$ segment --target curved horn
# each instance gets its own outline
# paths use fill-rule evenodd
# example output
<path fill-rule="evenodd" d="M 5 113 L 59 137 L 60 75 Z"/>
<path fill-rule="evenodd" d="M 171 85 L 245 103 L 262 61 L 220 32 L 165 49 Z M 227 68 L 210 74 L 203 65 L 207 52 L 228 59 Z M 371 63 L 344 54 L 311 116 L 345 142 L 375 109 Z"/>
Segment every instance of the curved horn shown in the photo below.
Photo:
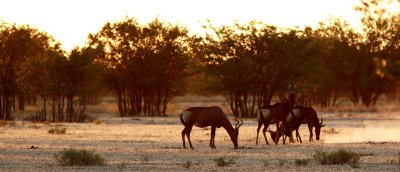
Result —
<path fill-rule="evenodd" d="M 320 124 L 323 124 L 322 113 L 321 116 Z"/>
<path fill-rule="evenodd" d="M 323 124 L 322 113 L 321 115 L 321 119 L 320 126 L 322 127 L 326 126 Z"/>
<path fill-rule="evenodd" d="M 237 121 L 236 125 L 235 123 L 235 128 L 238 128 L 239 120 L 238 121 L 237 117 L 235 117 L 235 121 Z"/>
<path fill-rule="evenodd" d="M 241 118 L 239 118 L 240 122 L 241 122 L 238 126 L 238 128 L 243 125 L 243 122 Z M 239 121 L 238 122 L 239 124 Z"/>

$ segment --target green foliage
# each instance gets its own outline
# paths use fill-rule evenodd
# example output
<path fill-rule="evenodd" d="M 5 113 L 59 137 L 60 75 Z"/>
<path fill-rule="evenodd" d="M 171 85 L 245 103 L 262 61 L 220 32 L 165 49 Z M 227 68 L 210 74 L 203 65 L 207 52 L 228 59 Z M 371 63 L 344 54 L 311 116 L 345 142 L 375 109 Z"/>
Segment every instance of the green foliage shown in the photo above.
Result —
<path fill-rule="evenodd" d="M 315 151 L 315 153 L 313 155 L 314 160 L 316 160 L 319 164 L 323 165 L 336 164 L 351 164 L 358 163 L 361 157 L 361 155 L 355 152 L 343 149 L 338 149 L 338 150 L 333 152 Z"/>
<path fill-rule="evenodd" d="M 61 134 L 65 134 L 66 132 L 66 128 L 58 125 L 48 130 L 48 133 L 51 134 L 56 134 L 60 135 Z"/>
<path fill-rule="evenodd" d="M 309 164 L 310 160 L 311 159 L 295 159 L 295 164 L 298 166 L 307 166 Z"/>
<path fill-rule="evenodd" d="M 217 157 L 219 158 L 214 158 L 213 161 L 217 166 L 228 166 L 235 163 L 234 160 L 234 158 L 230 158 L 227 162 L 224 157 Z"/>
<path fill-rule="evenodd" d="M 89 151 L 84 149 L 80 150 L 78 150 L 70 148 L 71 149 L 65 149 L 59 152 L 55 155 L 54 156 L 57 161 L 58 162 L 62 165 L 67 166 L 100 166 L 105 165 L 106 162 L 104 158 L 97 154 L 93 151 Z"/>

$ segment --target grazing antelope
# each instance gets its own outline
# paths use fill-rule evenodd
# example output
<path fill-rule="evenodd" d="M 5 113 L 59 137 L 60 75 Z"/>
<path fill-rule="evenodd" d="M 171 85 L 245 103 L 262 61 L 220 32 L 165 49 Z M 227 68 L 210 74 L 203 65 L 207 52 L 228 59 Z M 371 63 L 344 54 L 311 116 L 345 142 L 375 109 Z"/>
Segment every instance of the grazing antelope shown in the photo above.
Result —
<path fill-rule="evenodd" d="M 276 103 L 272 105 L 268 105 L 261 108 L 259 112 L 258 119 L 258 126 L 257 131 L 256 144 L 258 144 L 258 139 L 259 131 L 262 125 L 264 125 L 263 132 L 264 137 L 267 145 L 269 143 L 266 136 L 266 132 L 269 125 L 270 124 L 274 123 L 276 124 L 276 128 L 277 134 L 275 138 L 271 138 L 274 140 L 275 144 L 278 144 L 279 140 L 278 134 L 279 136 L 284 129 L 284 123 L 286 122 L 286 118 L 290 113 L 292 117 L 294 115 L 292 111 L 296 97 L 292 92 L 288 97 L 287 101 L 283 103 Z M 292 141 L 294 137 L 290 136 L 290 140 Z M 296 120 L 296 118 L 293 119 Z M 285 144 L 285 139 L 284 142 Z"/>
<path fill-rule="evenodd" d="M 299 106 L 295 106 L 293 110 L 294 115 L 296 119 L 296 123 L 291 115 L 287 116 L 285 126 L 285 136 L 289 136 L 291 135 L 293 130 L 296 130 L 296 135 L 297 141 L 298 141 L 302 142 L 301 137 L 298 131 L 299 128 L 301 124 L 307 124 L 309 129 L 310 135 L 309 141 L 312 142 L 313 140 L 313 133 L 312 128 L 315 128 L 316 140 L 320 140 L 320 129 L 326 125 L 323 124 L 322 115 L 320 123 L 316 112 L 312 107 Z M 282 134 L 276 135 L 277 133 L 273 131 L 269 130 L 267 131 L 270 133 L 271 137 L 278 137 L 278 138 L 282 136 Z"/>
<path fill-rule="evenodd" d="M 238 141 L 239 127 L 243 124 L 243 120 L 239 125 L 239 121 L 237 119 L 237 123 L 234 128 L 220 107 L 216 106 L 210 107 L 192 107 L 187 109 L 183 111 L 180 117 L 181 123 L 186 127 L 182 131 L 183 148 L 186 148 L 185 141 L 185 135 L 187 136 L 190 148 L 194 149 L 193 148 L 190 138 L 190 135 L 193 125 L 203 128 L 211 125 L 211 133 L 210 148 L 216 148 L 214 142 L 216 128 L 223 127 L 228 133 L 234 145 L 234 148 L 238 148 Z"/>
<path fill-rule="evenodd" d="M 300 134 L 298 132 L 299 126 L 302 124 L 307 124 L 310 134 L 309 141 L 312 142 L 313 140 L 313 133 L 312 129 L 315 128 L 316 141 L 320 139 L 320 132 L 322 127 L 324 127 L 322 116 L 321 115 L 321 120 L 318 119 L 318 116 L 315 110 L 311 107 L 299 106 L 295 106 L 293 111 L 295 118 L 296 122 L 295 120 L 294 122 L 292 117 L 287 117 L 286 122 L 287 124 L 291 123 L 295 125 L 293 125 L 288 129 L 295 129 L 296 131 L 296 137 L 297 137 L 301 140 Z"/>

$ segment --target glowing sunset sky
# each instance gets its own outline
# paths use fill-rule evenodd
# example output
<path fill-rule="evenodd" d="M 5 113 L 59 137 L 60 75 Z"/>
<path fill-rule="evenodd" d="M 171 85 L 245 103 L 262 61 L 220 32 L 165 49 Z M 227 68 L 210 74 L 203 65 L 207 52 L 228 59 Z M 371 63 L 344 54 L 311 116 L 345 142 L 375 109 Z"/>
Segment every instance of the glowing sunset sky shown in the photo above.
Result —
<path fill-rule="evenodd" d="M 28 24 L 52 35 L 63 44 L 65 50 L 69 50 L 75 46 L 84 44 L 89 33 L 96 33 L 107 21 L 112 22 L 120 20 L 126 16 L 135 18 L 142 23 L 146 23 L 157 17 L 164 20 L 186 26 L 193 32 L 199 32 L 206 19 L 210 19 L 214 24 L 219 25 L 223 24 L 228 25 L 234 21 L 245 22 L 252 20 L 258 20 L 267 23 L 285 27 L 300 26 L 315 26 L 321 21 L 331 16 L 342 16 L 353 25 L 359 25 L 359 20 L 361 15 L 352 8 L 359 0 L 254 0 L 203 0 L 199 1 L 181 0 L 143 0 L 139 1 L 133 0 L 10 0 L 6 1 L 2 1 L 0 7 L 0 19 L 9 23 Z"/>

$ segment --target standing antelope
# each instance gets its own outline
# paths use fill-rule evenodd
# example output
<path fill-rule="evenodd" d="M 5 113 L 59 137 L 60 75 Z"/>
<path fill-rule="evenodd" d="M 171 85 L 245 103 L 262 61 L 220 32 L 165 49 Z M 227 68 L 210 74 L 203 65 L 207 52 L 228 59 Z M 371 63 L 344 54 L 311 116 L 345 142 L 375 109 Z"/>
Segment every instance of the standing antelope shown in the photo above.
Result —
<path fill-rule="evenodd" d="M 285 136 L 289 136 L 291 135 L 293 130 L 296 130 L 296 135 L 297 141 L 298 141 L 302 142 L 301 137 L 298 131 L 299 128 L 301 124 L 307 124 L 310 133 L 309 142 L 313 141 L 313 133 L 312 128 L 315 128 L 316 140 L 320 140 L 320 129 L 326 125 L 323 124 L 322 115 L 320 123 L 316 112 L 312 107 L 299 106 L 295 106 L 293 110 L 294 115 L 296 119 L 296 123 L 291 115 L 287 116 L 285 125 L 285 129 L 284 138 Z M 269 134 L 270 133 L 271 137 L 278 137 L 278 138 L 282 136 L 282 134 L 276 135 L 278 134 L 274 131 L 268 130 Z"/>
<path fill-rule="evenodd" d="M 256 144 L 258 144 L 258 139 L 259 131 L 262 125 L 264 124 L 263 133 L 266 143 L 267 144 L 269 144 L 265 133 L 266 133 L 268 126 L 272 123 L 276 123 L 276 128 L 277 134 L 275 138 L 271 138 L 274 140 L 275 144 L 278 144 L 279 140 L 278 134 L 279 135 L 284 132 L 284 123 L 286 122 L 286 118 L 290 113 L 293 117 L 294 115 L 292 111 L 296 97 L 292 92 L 288 97 L 287 101 L 283 103 L 276 103 L 273 105 L 268 105 L 261 108 L 259 112 L 258 121 L 257 135 L 256 140 Z M 294 137 L 290 136 L 290 140 L 292 141 Z M 296 120 L 296 118 L 293 119 Z"/>
<path fill-rule="evenodd" d="M 228 133 L 234 145 L 234 148 L 238 148 L 238 140 L 239 128 L 243 123 L 242 119 L 240 125 L 238 120 L 234 129 L 228 119 L 225 115 L 220 107 L 216 106 L 210 107 L 192 107 L 187 109 L 183 111 L 180 117 L 181 123 L 186 127 L 182 131 L 183 148 L 186 148 L 185 141 L 185 133 L 187 137 L 190 146 L 193 150 L 193 147 L 190 139 L 190 135 L 193 125 L 203 128 L 211 125 L 211 133 L 210 148 L 216 148 L 214 142 L 216 128 L 220 128 L 222 126 Z"/>

